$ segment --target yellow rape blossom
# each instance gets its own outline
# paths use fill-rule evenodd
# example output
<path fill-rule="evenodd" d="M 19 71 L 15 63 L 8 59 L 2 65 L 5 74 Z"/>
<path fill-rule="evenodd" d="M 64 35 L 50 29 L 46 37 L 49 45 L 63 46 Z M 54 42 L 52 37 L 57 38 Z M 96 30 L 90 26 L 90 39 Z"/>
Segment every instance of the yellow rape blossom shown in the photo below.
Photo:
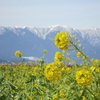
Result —
<path fill-rule="evenodd" d="M 69 36 L 69 32 L 60 32 L 58 33 L 57 34 L 54 39 L 54 43 L 58 48 L 62 50 L 63 49 L 68 49 L 68 47 L 69 39 L 68 41 L 69 37 L 68 34 Z"/>
<path fill-rule="evenodd" d="M 82 58 L 82 60 L 86 60 L 87 59 L 84 55 Z"/>
<path fill-rule="evenodd" d="M 41 57 L 40 58 L 40 59 L 44 59 L 44 56 L 43 56 Z"/>
<path fill-rule="evenodd" d="M 13 54 L 17 57 L 22 57 L 22 53 L 19 51 L 17 51 Z"/>
<path fill-rule="evenodd" d="M 35 59 L 35 61 L 39 61 L 39 59 Z"/>
<path fill-rule="evenodd" d="M 31 100 L 33 97 L 31 96 L 27 96 L 29 97 L 27 98 Z"/>
<path fill-rule="evenodd" d="M 97 59 L 93 61 L 94 63 L 93 64 L 94 66 L 98 66 L 99 64 L 99 60 Z"/>
<path fill-rule="evenodd" d="M 95 94 L 91 96 L 93 97 L 96 96 L 97 98 L 99 94 L 96 92 L 92 93 Z"/>
<path fill-rule="evenodd" d="M 92 74 L 87 70 L 80 70 L 76 72 L 76 80 L 79 85 L 83 86 L 87 86 L 91 85 L 92 79 Z"/>
<path fill-rule="evenodd" d="M 48 50 L 44 50 L 44 54 L 47 54 L 48 52 Z"/>
<path fill-rule="evenodd" d="M 85 96 L 82 96 L 82 100 L 86 100 Z"/>
<path fill-rule="evenodd" d="M 100 72 L 100 68 L 96 68 L 95 72 L 96 70 L 96 72 Z"/>
<path fill-rule="evenodd" d="M 92 66 L 90 68 L 91 72 L 100 72 L 99 68 Z"/>
<path fill-rule="evenodd" d="M 56 61 L 57 60 L 62 61 L 64 58 L 64 54 L 63 56 L 60 52 L 56 52 L 55 55 L 54 60 Z"/>
<path fill-rule="evenodd" d="M 82 54 L 80 53 L 82 52 L 78 52 L 76 55 L 77 58 L 80 58 Z"/>
<path fill-rule="evenodd" d="M 53 98 L 53 100 L 58 100 L 58 93 L 56 93 Z"/>
<path fill-rule="evenodd" d="M 64 67 L 64 63 L 63 58 L 64 60 L 64 54 L 63 56 L 60 52 L 56 52 L 54 56 L 54 63 L 59 67 Z"/>
<path fill-rule="evenodd" d="M 67 71 L 69 73 L 71 70 L 70 66 L 69 68 L 68 66 L 66 69 L 66 73 Z"/>
<path fill-rule="evenodd" d="M 38 84 L 34 84 L 34 87 L 38 88 L 39 85 Z"/>
<path fill-rule="evenodd" d="M 96 68 L 97 67 L 91 66 L 90 68 L 91 72 L 94 72 Z"/>
<path fill-rule="evenodd" d="M 64 89 L 60 90 L 60 97 L 64 97 L 68 94 L 64 94 L 66 93 L 66 90 L 62 90 Z"/>
<path fill-rule="evenodd" d="M 32 64 L 32 61 L 28 61 L 28 63 Z"/>
<path fill-rule="evenodd" d="M 58 67 L 64 67 L 65 64 L 64 61 L 62 61 L 56 60 L 55 63 Z"/>
<path fill-rule="evenodd" d="M 34 72 L 37 72 L 38 70 L 38 68 L 36 67 L 34 67 Z"/>
<path fill-rule="evenodd" d="M 53 64 L 55 63 L 51 63 L 47 65 L 44 71 L 44 73 L 47 79 L 50 80 L 59 80 L 61 77 L 61 73 L 58 68 L 58 67 Z"/>

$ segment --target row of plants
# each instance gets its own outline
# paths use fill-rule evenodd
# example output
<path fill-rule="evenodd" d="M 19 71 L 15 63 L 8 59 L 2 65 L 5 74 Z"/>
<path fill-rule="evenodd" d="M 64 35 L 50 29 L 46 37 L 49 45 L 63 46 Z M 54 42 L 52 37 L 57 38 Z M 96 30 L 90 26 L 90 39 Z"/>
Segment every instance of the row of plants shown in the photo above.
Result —
<path fill-rule="evenodd" d="M 48 54 L 48 50 L 44 50 L 44 55 L 41 60 L 37 59 L 34 63 L 30 61 L 27 63 L 23 63 L 22 54 L 19 50 L 15 52 L 15 56 L 20 58 L 22 60 L 20 64 L 14 65 L 0 65 L 0 100 L 100 100 L 100 60 L 92 58 L 91 59 L 83 52 L 84 50 L 79 40 L 76 36 L 71 36 L 69 32 L 59 32 L 54 38 L 54 44 L 61 50 L 57 52 L 56 52 L 54 56 L 54 62 L 48 63 L 44 63 L 44 57 L 47 52 Z M 68 57 L 68 55 L 76 57 L 81 62 L 79 63 Z M 73 51 L 75 55 L 71 55 L 72 53 Z"/>

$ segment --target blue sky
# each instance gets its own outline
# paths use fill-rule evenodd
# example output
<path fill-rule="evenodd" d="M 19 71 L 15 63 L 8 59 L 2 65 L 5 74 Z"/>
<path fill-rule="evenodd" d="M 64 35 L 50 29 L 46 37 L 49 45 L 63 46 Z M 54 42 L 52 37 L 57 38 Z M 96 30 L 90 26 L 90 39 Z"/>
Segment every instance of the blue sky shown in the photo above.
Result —
<path fill-rule="evenodd" d="M 63 25 L 68 26 L 74 28 L 85 28 L 96 27 L 100 28 L 100 0 L 0 0 L 0 26 L 30 26 L 45 27 L 55 25 Z"/>

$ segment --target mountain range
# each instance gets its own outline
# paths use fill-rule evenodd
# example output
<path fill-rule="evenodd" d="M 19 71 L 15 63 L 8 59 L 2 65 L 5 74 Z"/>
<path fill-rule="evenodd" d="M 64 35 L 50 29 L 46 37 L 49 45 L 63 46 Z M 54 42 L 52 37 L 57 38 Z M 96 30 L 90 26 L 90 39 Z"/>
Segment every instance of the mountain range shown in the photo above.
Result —
<path fill-rule="evenodd" d="M 59 51 L 59 50 L 54 44 L 54 37 L 56 34 L 57 33 L 63 31 L 69 31 L 71 35 L 76 35 L 79 39 L 81 42 L 83 47 L 85 47 L 84 52 L 91 58 L 100 59 L 100 53 L 99 55 L 100 45 L 100 28 L 90 28 L 78 29 L 65 26 L 61 25 L 52 25 L 54 26 L 42 27 L 36 27 L 32 26 L 28 27 L 24 26 L 26 27 L 17 26 L 13 27 L 8 27 L 0 26 L 0 62 L 4 61 L 5 62 L 14 62 L 19 61 L 19 58 L 18 58 L 14 56 L 14 52 L 17 50 L 20 50 L 22 52 L 23 56 L 23 58 L 30 59 L 28 60 L 33 60 L 37 58 L 39 58 L 43 56 L 43 50 L 48 50 L 48 54 L 45 55 L 45 61 L 48 62 L 52 62 L 55 52 Z"/>

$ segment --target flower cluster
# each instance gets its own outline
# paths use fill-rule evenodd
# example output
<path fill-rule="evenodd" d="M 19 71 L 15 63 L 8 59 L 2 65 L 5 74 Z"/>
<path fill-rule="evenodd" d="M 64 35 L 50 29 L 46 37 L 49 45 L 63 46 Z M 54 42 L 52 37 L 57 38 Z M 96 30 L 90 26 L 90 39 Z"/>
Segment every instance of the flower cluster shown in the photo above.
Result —
<path fill-rule="evenodd" d="M 59 67 L 64 67 L 64 63 L 63 59 L 65 58 L 64 55 L 61 54 L 61 52 L 56 52 L 54 56 L 54 63 Z"/>
<path fill-rule="evenodd" d="M 54 42 L 57 47 L 62 50 L 63 49 L 68 49 L 68 45 L 69 41 L 68 38 L 69 40 L 69 32 L 60 32 L 59 34 L 58 32 L 54 39 Z"/>
<path fill-rule="evenodd" d="M 97 59 L 92 59 L 93 63 L 94 66 L 98 66 L 99 64 L 99 60 Z"/>
<path fill-rule="evenodd" d="M 46 67 L 44 71 L 44 73 L 47 79 L 50 80 L 59 80 L 61 77 L 61 73 L 58 68 L 58 67 L 53 64 L 55 63 L 49 63 Z"/>
<path fill-rule="evenodd" d="M 76 57 L 80 58 L 82 54 L 80 53 L 82 52 L 78 52 L 76 55 Z"/>
<path fill-rule="evenodd" d="M 15 54 L 16 57 L 22 57 L 22 53 L 20 51 L 16 51 Z"/>
<path fill-rule="evenodd" d="M 48 52 L 48 50 L 44 50 L 44 54 L 47 54 Z"/>
<path fill-rule="evenodd" d="M 91 84 L 92 80 L 92 74 L 87 70 L 80 70 L 76 72 L 76 80 L 79 85 L 83 86 L 87 86 Z"/>

